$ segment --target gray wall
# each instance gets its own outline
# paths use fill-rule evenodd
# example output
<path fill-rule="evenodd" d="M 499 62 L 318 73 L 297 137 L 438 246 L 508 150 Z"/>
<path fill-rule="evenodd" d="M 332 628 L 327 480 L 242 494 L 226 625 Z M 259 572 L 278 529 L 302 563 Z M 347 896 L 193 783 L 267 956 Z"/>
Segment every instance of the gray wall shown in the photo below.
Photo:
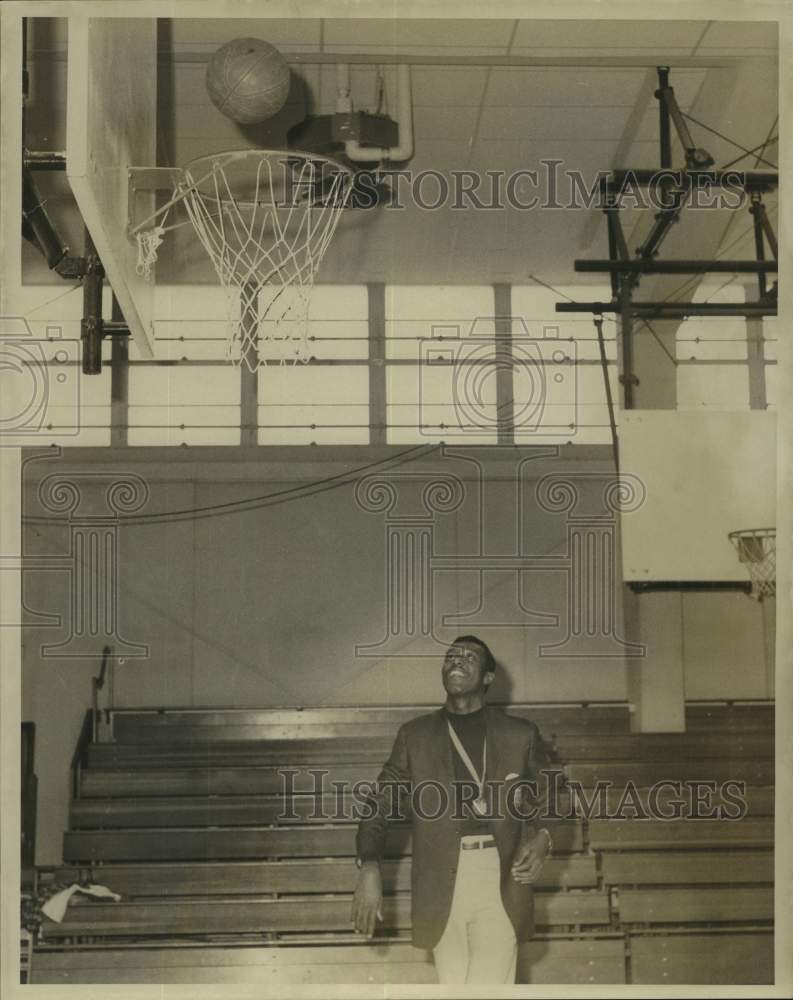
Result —
<path fill-rule="evenodd" d="M 31 519 L 46 515 L 36 491 L 42 477 L 57 471 L 77 483 L 85 504 L 76 513 L 98 514 L 108 481 L 132 472 L 147 483 L 151 496 L 140 514 L 171 516 L 118 526 L 119 636 L 149 646 L 146 658 L 129 657 L 116 668 L 115 701 L 118 706 L 219 706 L 437 704 L 441 696 L 439 673 L 443 644 L 462 632 L 477 632 L 491 643 L 502 671 L 493 694 L 497 700 L 532 701 L 626 700 L 628 665 L 610 640 L 585 657 L 548 656 L 538 647 L 563 640 L 567 632 L 567 575 L 558 569 L 517 574 L 501 568 L 479 573 L 476 554 L 563 557 L 567 547 L 567 516 L 543 510 L 534 499 L 537 478 L 552 472 L 578 477 L 584 506 L 594 511 L 605 462 L 558 459 L 526 463 L 517 507 L 514 463 L 491 459 L 483 464 L 483 480 L 471 461 L 437 454 L 390 469 L 382 476 L 397 489 L 398 505 L 389 513 L 362 510 L 351 481 L 334 487 L 330 477 L 346 477 L 363 462 L 360 455 L 330 461 L 330 451 L 311 450 L 313 461 L 170 461 L 161 452 L 136 450 L 65 454 L 64 459 L 27 464 L 24 509 Z M 24 638 L 23 719 L 37 723 L 36 767 L 39 779 L 38 864 L 57 863 L 68 814 L 68 770 L 104 638 L 87 636 L 74 659 L 42 652 L 42 645 L 65 640 L 70 630 L 67 523 L 26 523 L 27 554 L 45 556 L 52 566 L 26 575 L 24 594 L 30 623 L 34 612 L 62 615 L 61 627 L 29 627 Z M 772 695 L 760 609 L 741 595 L 687 595 L 680 600 L 687 698 L 760 698 Z M 434 524 L 434 558 L 454 556 L 435 577 L 433 614 L 436 640 L 397 634 L 390 648 L 364 656 L 355 645 L 378 644 L 386 632 L 386 533 L 422 513 Z M 428 482 L 451 475 L 464 484 L 457 510 L 429 515 L 421 503 L 421 488 Z M 526 610 L 559 617 L 558 627 L 532 625 Z M 249 507 L 218 515 L 218 505 L 238 503 L 250 499 Z M 273 494 L 293 491 L 289 502 L 272 503 Z M 444 623 L 444 616 L 464 612 L 470 617 Z M 619 607 L 615 632 L 624 635 Z M 177 512 L 198 510 L 198 518 Z"/>

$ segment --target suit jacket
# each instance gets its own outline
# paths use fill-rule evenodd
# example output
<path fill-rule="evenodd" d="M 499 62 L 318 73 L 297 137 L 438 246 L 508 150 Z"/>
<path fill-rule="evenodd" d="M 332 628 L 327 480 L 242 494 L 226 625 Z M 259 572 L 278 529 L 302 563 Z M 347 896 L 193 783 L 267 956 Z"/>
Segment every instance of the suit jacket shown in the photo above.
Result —
<path fill-rule="evenodd" d="M 412 816 L 412 941 L 417 947 L 431 949 L 438 943 L 447 923 L 455 882 L 459 849 L 459 825 L 448 808 L 436 819 L 425 818 L 415 812 Z M 414 787 L 421 782 L 432 781 L 445 785 L 451 797 L 454 777 L 453 753 L 444 710 L 440 709 L 412 720 L 399 728 L 390 757 L 379 775 L 378 784 L 397 782 Z M 486 706 L 484 715 L 488 748 L 485 781 L 503 783 L 502 792 L 506 797 L 510 785 L 523 779 L 537 781 L 539 789 L 543 789 L 543 780 L 538 772 L 548 761 L 538 728 L 533 722 L 510 715 L 496 707 Z M 530 939 L 534 928 L 533 887 L 516 882 L 509 872 L 517 848 L 540 827 L 551 824 L 531 822 L 510 814 L 510 810 L 503 808 L 504 817 L 489 821 L 500 858 L 502 902 L 515 930 L 518 941 Z M 388 812 L 393 803 L 381 789 L 371 797 L 374 814 L 358 823 L 357 848 L 360 857 L 381 859 L 384 853 Z M 423 802 L 427 811 L 434 812 L 438 796 L 428 792 Z"/>

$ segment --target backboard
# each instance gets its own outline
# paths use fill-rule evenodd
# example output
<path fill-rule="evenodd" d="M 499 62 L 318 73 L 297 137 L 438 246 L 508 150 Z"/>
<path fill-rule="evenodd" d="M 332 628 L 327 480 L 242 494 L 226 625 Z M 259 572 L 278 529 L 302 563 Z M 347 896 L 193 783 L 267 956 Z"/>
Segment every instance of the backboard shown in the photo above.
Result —
<path fill-rule="evenodd" d="M 157 70 L 156 19 L 72 17 L 69 22 L 68 53 L 66 173 L 80 211 L 94 242 L 135 343 L 145 359 L 153 356 L 154 284 L 136 273 L 137 242 L 128 236 L 128 168 L 156 166 L 156 102 Z"/>
<path fill-rule="evenodd" d="M 748 528 L 776 526 L 776 414 L 762 410 L 701 412 L 636 410 L 620 414 L 620 471 L 640 478 L 647 493 L 640 508 L 621 516 L 623 579 L 632 582 L 680 581 L 749 582 L 749 570 L 740 562 L 728 537 L 731 531 Z"/>

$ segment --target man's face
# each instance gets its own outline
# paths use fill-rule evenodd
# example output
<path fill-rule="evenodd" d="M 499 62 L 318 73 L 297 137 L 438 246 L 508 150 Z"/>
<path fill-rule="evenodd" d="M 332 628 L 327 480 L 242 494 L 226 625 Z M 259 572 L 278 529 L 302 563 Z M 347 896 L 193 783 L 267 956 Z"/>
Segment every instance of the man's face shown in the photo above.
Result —
<path fill-rule="evenodd" d="M 447 693 L 455 695 L 468 694 L 483 691 L 493 681 L 493 674 L 485 671 L 486 654 L 482 648 L 474 644 L 461 643 L 450 646 L 446 654 L 442 668 L 442 678 L 444 687 Z"/>

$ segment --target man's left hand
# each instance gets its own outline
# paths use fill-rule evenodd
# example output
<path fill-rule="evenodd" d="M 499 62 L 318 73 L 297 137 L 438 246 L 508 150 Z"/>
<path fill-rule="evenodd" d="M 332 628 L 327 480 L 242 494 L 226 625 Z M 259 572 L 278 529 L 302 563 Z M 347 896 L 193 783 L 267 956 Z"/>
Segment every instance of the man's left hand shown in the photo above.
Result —
<path fill-rule="evenodd" d="M 549 851 L 550 843 L 548 835 L 541 831 L 536 836 L 520 846 L 516 852 L 511 869 L 511 874 L 516 881 L 522 884 L 530 884 L 535 882 L 539 876 Z"/>

